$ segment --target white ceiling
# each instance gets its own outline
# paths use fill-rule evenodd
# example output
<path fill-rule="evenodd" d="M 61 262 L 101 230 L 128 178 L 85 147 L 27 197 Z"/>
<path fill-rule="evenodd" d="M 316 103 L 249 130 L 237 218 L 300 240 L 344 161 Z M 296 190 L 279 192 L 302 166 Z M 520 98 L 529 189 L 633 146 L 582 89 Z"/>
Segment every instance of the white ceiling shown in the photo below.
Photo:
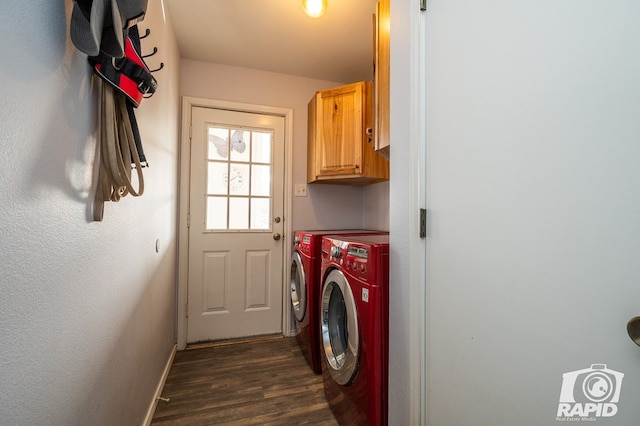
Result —
<path fill-rule="evenodd" d="M 300 0 L 164 0 L 172 19 L 182 58 L 256 69 L 331 81 L 348 83 L 372 79 L 372 18 L 377 0 L 328 0 L 328 9 L 322 17 L 313 19 L 304 14 Z"/>

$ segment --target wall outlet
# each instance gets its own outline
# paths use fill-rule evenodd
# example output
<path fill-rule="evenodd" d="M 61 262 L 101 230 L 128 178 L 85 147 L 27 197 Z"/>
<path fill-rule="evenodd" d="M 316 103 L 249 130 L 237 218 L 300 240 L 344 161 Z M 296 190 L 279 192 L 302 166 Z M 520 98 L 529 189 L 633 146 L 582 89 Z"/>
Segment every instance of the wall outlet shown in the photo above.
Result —
<path fill-rule="evenodd" d="M 297 197 L 306 197 L 307 195 L 307 185 L 305 184 L 295 184 L 294 187 L 294 195 Z"/>

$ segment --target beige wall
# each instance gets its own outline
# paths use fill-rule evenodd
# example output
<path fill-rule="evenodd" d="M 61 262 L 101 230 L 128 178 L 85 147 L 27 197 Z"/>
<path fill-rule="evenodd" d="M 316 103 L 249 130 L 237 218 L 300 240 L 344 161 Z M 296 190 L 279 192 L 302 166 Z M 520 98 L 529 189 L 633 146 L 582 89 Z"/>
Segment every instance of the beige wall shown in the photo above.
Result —
<path fill-rule="evenodd" d="M 99 91 L 84 55 L 75 49 L 67 33 L 73 2 L 36 1 L 6 4 L 0 19 L 3 30 L 0 94 L 0 226 L 0 368 L 0 424 L 80 425 L 139 425 L 143 422 L 175 340 L 175 238 L 177 178 L 178 88 L 179 55 L 170 22 L 164 21 L 160 0 L 150 0 L 143 28 L 151 28 L 151 36 L 142 42 L 144 54 L 157 45 L 159 53 L 147 60 L 153 69 L 164 61 L 166 67 L 156 75 L 160 88 L 154 97 L 144 100 L 137 113 L 149 167 L 144 170 L 146 189 L 142 198 L 127 197 L 118 203 L 106 203 L 103 223 L 91 222 Z M 158 238 L 159 252 L 154 249 Z"/>
<path fill-rule="evenodd" d="M 141 198 L 127 197 L 118 203 L 106 203 L 103 223 L 91 222 L 99 92 L 85 57 L 69 41 L 68 28 L 73 2 L 37 1 L 7 5 L 0 19 L 5 35 L 0 50 L 5 60 L 0 63 L 0 187 L 0 284 L 0 337 L 5 344 L 0 345 L 0 417 L 5 424 L 85 425 L 140 424 L 144 419 L 175 341 L 175 295 L 179 95 L 184 95 L 293 108 L 293 184 L 306 182 L 306 105 L 314 91 L 336 83 L 180 60 L 169 16 L 163 11 L 162 0 L 151 0 L 141 29 L 151 28 L 151 35 L 142 42 L 143 54 L 158 46 L 159 52 L 146 60 L 152 69 L 164 62 L 164 69 L 156 74 L 160 89 L 151 99 L 145 99 L 136 113 L 150 167 L 144 170 L 145 192 Z M 363 213 L 371 205 L 384 206 L 383 198 L 388 196 L 388 184 L 378 184 L 367 188 L 323 185 L 309 186 L 309 196 L 293 198 L 293 227 L 302 228 L 381 226 L 388 211 Z"/>
<path fill-rule="evenodd" d="M 317 90 L 338 86 L 344 83 L 317 80 L 287 75 L 182 59 L 180 95 L 293 109 L 293 174 L 292 183 L 306 183 L 307 103 Z M 315 184 L 308 186 L 308 197 L 293 197 L 293 229 L 311 229 L 354 228 L 366 226 L 388 230 L 388 203 L 383 202 L 384 197 L 388 202 L 388 184 L 379 184 L 387 187 L 386 191 L 373 190 L 363 187 Z M 370 206 L 374 203 L 381 208 L 380 213 L 366 212 L 365 205 Z M 368 201 L 368 193 L 373 199 Z"/>
<path fill-rule="evenodd" d="M 382 182 L 363 187 L 363 227 L 373 229 L 389 230 L 389 210 L 390 182 Z"/>

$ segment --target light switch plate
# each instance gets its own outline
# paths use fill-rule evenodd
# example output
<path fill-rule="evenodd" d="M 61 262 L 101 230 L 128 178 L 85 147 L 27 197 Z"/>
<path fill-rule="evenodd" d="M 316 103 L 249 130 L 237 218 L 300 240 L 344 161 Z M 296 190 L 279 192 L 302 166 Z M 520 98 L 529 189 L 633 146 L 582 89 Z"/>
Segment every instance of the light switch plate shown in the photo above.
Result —
<path fill-rule="evenodd" d="M 297 197 L 306 197 L 307 195 L 307 185 L 305 184 L 295 184 L 294 187 L 294 195 Z"/>

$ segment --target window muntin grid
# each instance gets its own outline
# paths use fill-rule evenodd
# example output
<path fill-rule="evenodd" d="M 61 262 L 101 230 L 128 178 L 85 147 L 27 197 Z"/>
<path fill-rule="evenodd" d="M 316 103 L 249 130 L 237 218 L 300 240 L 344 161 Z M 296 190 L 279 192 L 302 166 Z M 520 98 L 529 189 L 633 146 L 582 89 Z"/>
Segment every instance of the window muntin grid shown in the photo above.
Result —
<path fill-rule="evenodd" d="M 273 142 L 273 130 L 245 128 L 208 124 L 207 129 L 208 148 L 206 155 L 206 175 L 205 231 L 271 231 L 271 210 L 273 187 L 273 166 L 272 162 Z"/>

